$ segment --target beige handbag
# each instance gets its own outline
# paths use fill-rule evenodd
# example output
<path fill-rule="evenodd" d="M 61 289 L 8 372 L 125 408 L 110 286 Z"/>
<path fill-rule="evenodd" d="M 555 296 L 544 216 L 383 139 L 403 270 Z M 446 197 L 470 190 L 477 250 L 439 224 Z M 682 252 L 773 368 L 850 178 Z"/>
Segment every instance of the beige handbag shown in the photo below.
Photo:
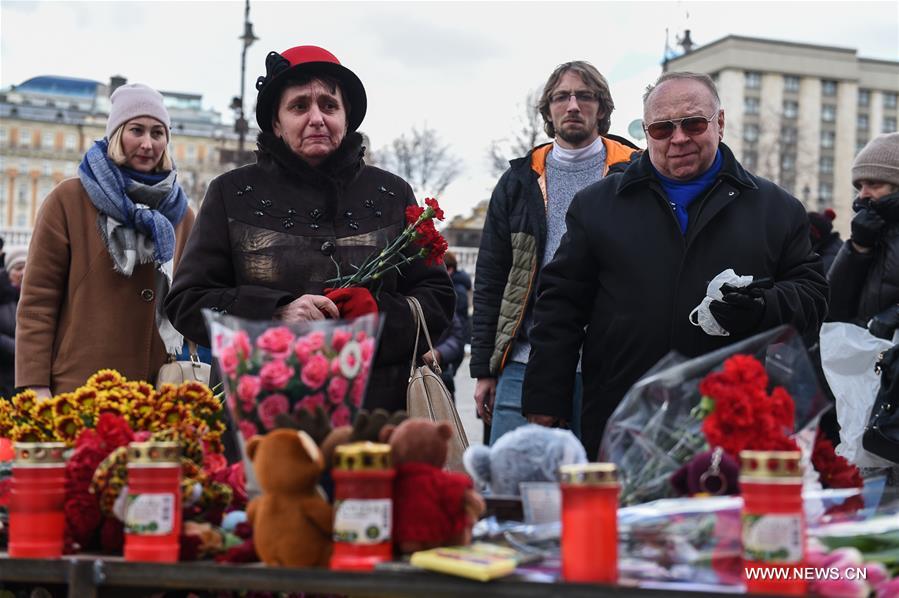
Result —
<path fill-rule="evenodd" d="M 178 361 L 174 356 L 170 356 L 169 361 L 160 368 L 156 381 L 156 388 L 160 390 L 163 384 L 179 385 L 186 382 L 194 381 L 208 385 L 210 378 L 210 365 L 200 361 L 198 356 L 196 343 L 187 340 L 190 357 L 190 361 Z"/>
<path fill-rule="evenodd" d="M 419 334 L 423 331 L 429 349 L 433 354 L 433 347 L 421 307 L 417 299 L 413 297 L 407 297 L 416 327 L 416 337 L 412 358 L 412 363 L 407 390 L 407 411 L 410 417 L 420 417 L 436 422 L 446 421 L 453 427 L 453 434 L 450 439 L 446 466 L 446 470 L 464 472 L 463 454 L 469 445 L 463 426 L 458 414 L 453 398 L 440 377 L 441 370 L 439 364 L 434 363 L 434 369 L 427 364 L 416 367 L 419 351 Z"/>

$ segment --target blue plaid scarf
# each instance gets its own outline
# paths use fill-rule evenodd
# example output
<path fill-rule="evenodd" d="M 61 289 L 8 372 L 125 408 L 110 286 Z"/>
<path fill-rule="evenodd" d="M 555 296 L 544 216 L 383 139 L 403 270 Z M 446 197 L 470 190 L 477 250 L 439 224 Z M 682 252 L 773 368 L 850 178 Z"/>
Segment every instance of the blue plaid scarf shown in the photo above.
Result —
<path fill-rule="evenodd" d="M 119 167 L 107 157 L 108 142 L 101 138 L 88 150 L 79 167 L 79 177 L 92 203 L 98 211 L 98 228 L 113 261 L 116 271 L 130 278 L 136 265 L 152 262 L 156 265 L 156 294 L 155 317 L 158 331 L 168 353 L 176 355 L 181 352 L 183 338 L 173 326 L 162 307 L 172 281 L 175 244 L 175 227 L 183 218 L 187 210 L 187 197 L 176 181 L 176 170 L 159 174 L 146 174 Z"/>
<path fill-rule="evenodd" d="M 127 171 L 118 167 L 107 155 L 108 145 L 105 138 L 97 141 L 86 153 L 79 167 L 79 177 L 92 202 L 101 215 L 113 220 L 118 226 L 101 225 L 101 230 L 119 271 L 130 276 L 133 265 L 132 260 L 123 259 L 122 252 L 138 251 L 140 264 L 152 260 L 161 265 L 171 261 L 174 255 L 175 239 L 174 226 L 180 222 L 187 210 L 187 198 L 180 186 L 176 181 L 174 168 L 163 180 L 151 186 L 128 176 Z M 146 241 L 142 247 L 137 247 L 139 239 L 133 238 L 142 234 L 153 246 L 152 254 L 148 256 Z M 151 197 L 158 200 L 154 208 L 140 200 Z"/>

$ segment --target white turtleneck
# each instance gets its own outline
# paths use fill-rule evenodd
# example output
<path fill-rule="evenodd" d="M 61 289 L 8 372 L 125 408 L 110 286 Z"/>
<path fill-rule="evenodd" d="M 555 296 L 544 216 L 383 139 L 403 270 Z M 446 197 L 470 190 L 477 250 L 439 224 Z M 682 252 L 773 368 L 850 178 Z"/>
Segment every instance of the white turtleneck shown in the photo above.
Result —
<path fill-rule="evenodd" d="M 561 162 L 570 163 L 579 163 L 594 158 L 604 149 L 603 142 L 601 137 L 597 137 L 591 144 L 582 148 L 574 149 L 568 149 L 560 146 L 556 140 L 553 141 L 552 154 L 555 159 Z"/>

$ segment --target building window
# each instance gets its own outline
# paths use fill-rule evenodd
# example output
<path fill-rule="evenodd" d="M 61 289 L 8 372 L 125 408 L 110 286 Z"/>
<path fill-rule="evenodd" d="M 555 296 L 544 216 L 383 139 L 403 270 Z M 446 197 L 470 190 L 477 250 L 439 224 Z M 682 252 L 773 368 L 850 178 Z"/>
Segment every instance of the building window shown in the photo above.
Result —
<path fill-rule="evenodd" d="M 43 169 L 42 171 L 43 175 L 48 176 L 52 175 L 52 163 L 49 161 L 44 161 L 43 164 Z"/>
<path fill-rule="evenodd" d="M 53 149 L 55 142 L 55 134 L 52 132 L 45 132 L 42 134 L 41 147 L 44 149 Z"/>
<path fill-rule="evenodd" d="M 833 185 L 828 182 L 820 182 L 818 192 L 819 197 L 819 201 L 822 203 L 831 204 L 833 197 Z"/>
<path fill-rule="evenodd" d="M 76 167 L 76 164 L 71 162 L 66 162 L 64 166 L 64 172 L 65 176 L 74 176 Z"/>
<path fill-rule="evenodd" d="M 744 126 L 743 139 L 747 142 L 753 143 L 757 141 L 759 137 L 759 126 L 755 124 L 748 124 Z"/>
<path fill-rule="evenodd" d="M 837 92 L 837 81 L 833 80 L 822 80 L 822 96 L 835 96 Z"/>
<path fill-rule="evenodd" d="M 800 80 L 799 76 L 794 76 L 784 75 L 784 90 L 788 92 L 799 92 Z"/>
<path fill-rule="evenodd" d="M 826 130 L 821 132 L 821 144 L 820 144 L 822 148 L 833 148 L 835 144 L 835 132 Z"/>
<path fill-rule="evenodd" d="M 861 131 L 867 131 L 869 128 L 869 116 L 866 114 L 859 114 L 857 117 L 857 129 Z"/>
<path fill-rule="evenodd" d="M 797 118 L 798 114 L 799 106 L 797 101 L 791 100 L 785 100 L 783 103 L 783 117 L 792 119 Z"/>
<path fill-rule="evenodd" d="M 897 131 L 897 121 L 896 117 L 885 117 L 883 122 L 882 131 L 884 133 L 891 133 Z"/>
<path fill-rule="evenodd" d="M 30 129 L 22 128 L 19 132 L 19 141 L 18 146 L 24 148 L 30 148 L 32 144 L 32 133 Z"/>
<path fill-rule="evenodd" d="M 760 106 L 760 102 L 759 98 L 755 97 L 745 97 L 744 100 L 744 112 L 747 114 L 759 114 Z"/>
<path fill-rule="evenodd" d="M 856 141 L 855 154 L 857 154 L 866 146 L 867 142 L 867 137 L 859 136 Z"/>
<path fill-rule="evenodd" d="M 743 167 L 749 170 L 753 170 L 756 168 L 758 160 L 757 157 L 757 153 L 754 151 L 745 151 L 742 162 Z"/>
<path fill-rule="evenodd" d="M 781 158 L 781 167 L 782 171 L 793 171 L 795 168 L 796 157 L 792 154 L 783 154 Z"/>
<path fill-rule="evenodd" d="M 6 127 L 0 127 L 0 145 L 4 146 L 5 147 L 7 145 L 8 141 L 8 131 Z"/>
<path fill-rule="evenodd" d="M 866 107 L 870 105 L 870 90 L 866 89 L 859 89 L 858 94 L 858 106 L 862 107 Z"/>
<path fill-rule="evenodd" d="M 884 108 L 889 109 L 895 109 L 897 106 L 897 93 L 885 92 L 883 95 L 883 104 Z"/>
<path fill-rule="evenodd" d="M 827 104 L 822 106 L 821 117 L 823 122 L 835 122 L 836 118 L 836 105 Z"/>
<path fill-rule="evenodd" d="M 820 173 L 825 174 L 833 173 L 834 165 L 834 158 L 831 156 L 821 156 L 819 166 Z"/>
<path fill-rule="evenodd" d="M 757 89 L 761 87 L 761 73 L 754 71 L 746 71 L 745 74 L 745 88 Z"/>
<path fill-rule="evenodd" d="M 190 143 L 186 145 L 186 156 L 189 161 L 196 161 L 197 149 L 195 144 Z"/>
<path fill-rule="evenodd" d="M 798 140 L 798 129 L 795 127 L 789 126 L 783 128 L 781 134 L 783 144 L 796 144 Z"/>

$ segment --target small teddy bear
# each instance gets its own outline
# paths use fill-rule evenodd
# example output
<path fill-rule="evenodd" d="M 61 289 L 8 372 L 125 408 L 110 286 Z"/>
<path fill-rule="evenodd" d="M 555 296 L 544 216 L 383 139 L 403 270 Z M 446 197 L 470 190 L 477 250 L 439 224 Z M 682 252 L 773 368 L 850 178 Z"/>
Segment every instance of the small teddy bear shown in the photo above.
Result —
<path fill-rule="evenodd" d="M 473 489 L 472 481 L 467 475 L 443 470 L 447 458 L 449 441 L 453 434 L 451 426 L 446 422 L 435 423 L 421 418 L 411 418 L 399 424 L 390 436 L 391 455 L 396 472 L 393 497 L 394 543 L 398 551 L 404 554 L 440 546 L 468 545 L 471 541 L 471 528 L 485 509 L 484 499 Z"/>
<path fill-rule="evenodd" d="M 323 468 L 321 453 L 312 438 L 304 432 L 290 429 L 275 429 L 267 434 L 251 438 L 246 447 L 247 454 L 252 461 L 263 494 L 249 502 L 246 515 L 252 526 L 255 549 L 262 561 L 268 565 L 297 567 L 314 566 L 327 566 L 331 555 L 333 517 L 332 508 L 317 491 L 316 484 Z"/>
<path fill-rule="evenodd" d="M 481 488 L 487 487 L 492 495 L 507 495 L 518 496 L 520 492 L 519 486 L 520 482 L 559 481 L 559 467 L 563 465 L 586 463 L 587 457 L 583 445 L 571 431 L 546 427 L 535 424 L 527 424 L 503 435 L 490 447 L 479 445 L 470 446 L 466 451 L 463 458 L 466 469 Z"/>

